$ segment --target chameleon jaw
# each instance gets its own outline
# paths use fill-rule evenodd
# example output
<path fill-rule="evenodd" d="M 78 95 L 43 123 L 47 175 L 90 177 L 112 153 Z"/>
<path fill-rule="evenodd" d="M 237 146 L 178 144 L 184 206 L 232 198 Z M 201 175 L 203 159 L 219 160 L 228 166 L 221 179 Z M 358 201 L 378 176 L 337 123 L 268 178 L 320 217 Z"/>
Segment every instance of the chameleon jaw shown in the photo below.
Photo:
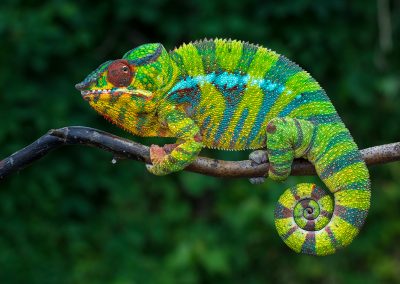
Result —
<path fill-rule="evenodd" d="M 81 90 L 81 94 L 84 99 L 86 100 L 90 99 L 91 95 L 98 96 L 104 94 L 114 95 L 125 94 L 142 97 L 146 99 L 150 99 L 153 97 L 153 93 L 149 91 L 145 90 L 141 90 L 139 89 L 133 90 L 126 88 L 118 88 L 114 89 L 105 89 L 85 90 Z"/>

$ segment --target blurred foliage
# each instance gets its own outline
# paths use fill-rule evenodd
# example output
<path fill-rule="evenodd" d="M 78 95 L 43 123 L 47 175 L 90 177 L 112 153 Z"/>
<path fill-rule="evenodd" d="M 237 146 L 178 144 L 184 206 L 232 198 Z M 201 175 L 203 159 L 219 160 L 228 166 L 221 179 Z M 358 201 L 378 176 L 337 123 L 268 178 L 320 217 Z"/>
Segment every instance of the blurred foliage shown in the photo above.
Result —
<path fill-rule="evenodd" d="M 309 181 L 315 178 L 291 178 L 282 184 L 270 182 L 259 186 L 252 186 L 244 179 L 219 179 L 183 172 L 164 177 L 153 177 L 145 171 L 143 163 L 122 161 L 113 166 L 109 153 L 86 147 L 66 147 L 56 151 L 30 167 L 0 182 L 0 283 L 265 283 L 269 281 L 288 283 L 377 283 L 400 282 L 400 210 L 400 163 L 371 167 L 373 191 L 372 207 L 364 229 L 352 245 L 332 256 L 319 258 L 294 254 L 279 238 L 273 223 L 273 207 L 283 189 L 300 181 Z M 235 38 L 267 46 L 291 58 L 311 73 L 324 87 L 361 148 L 399 140 L 400 104 L 400 1 L 389 1 L 388 13 L 390 28 L 378 26 L 377 1 L 353 0 L 312 1 L 308 0 L 274 1 L 207 1 L 203 0 L 173 1 L 162 0 L 130 1 L 3 0 L 0 5 L 0 157 L 4 157 L 30 143 L 50 129 L 70 125 L 82 125 L 95 127 L 145 143 L 164 143 L 162 139 L 142 139 L 131 136 L 100 118 L 81 98 L 73 86 L 106 59 L 118 58 L 126 51 L 143 43 L 160 42 L 170 49 L 185 42 L 206 37 Z M 205 150 L 202 154 L 224 159 L 244 159 L 248 153 L 231 153 Z M 382 49 L 381 33 L 388 35 L 393 45 Z"/>

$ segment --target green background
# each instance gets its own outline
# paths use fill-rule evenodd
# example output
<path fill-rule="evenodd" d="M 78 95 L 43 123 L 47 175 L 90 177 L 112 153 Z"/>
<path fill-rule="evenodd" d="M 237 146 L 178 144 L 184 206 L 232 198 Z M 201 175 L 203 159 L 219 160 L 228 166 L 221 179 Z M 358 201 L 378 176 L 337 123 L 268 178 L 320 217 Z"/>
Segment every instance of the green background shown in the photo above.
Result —
<path fill-rule="evenodd" d="M 263 185 L 253 186 L 245 179 L 219 179 L 186 172 L 182 172 L 163 177 L 154 177 L 147 173 L 142 163 L 124 160 L 112 165 L 112 155 L 95 148 L 75 146 L 61 148 L 25 169 L 0 182 L 0 283 L 268 283 L 375 283 L 400 282 L 400 162 L 371 167 L 373 197 L 370 213 L 363 231 L 350 246 L 332 256 L 316 257 L 298 255 L 285 246 L 277 234 L 273 222 L 273 211 L 276 201 L 284 189 L 301 181 L 312 181 L 313 177 L 291 178 L 281 184 L 269 181 Z M 399 141 L 400 103 L 400 1 L 333 0 L 327 1 L 292 0 L 271 2 L 257 0 L 241 1 L 174 1 L 158 0 L 136 1 L 11 1 L 3 0 L 0 5 L 0 158 L 5 157 L 30 143 L 50 129 L 71 125 L 81 125 L 99 128 L 145 144 L 166 142 L 160 139 L 140 139 L 122 131 L 96 114 L 74 89 L 74 85 L 105 60 L 121 57 L 126 51 L 143 43 L 160 42 L 168 49 L 192 40 L 217 37 L 239 39 L 263 45 L 289 57 L 310 72 L 325 89 L 361 148 Z M 206 150 L 202 155 L 225 159 L 245 159 L 248 152 L 232 153 Z"/>

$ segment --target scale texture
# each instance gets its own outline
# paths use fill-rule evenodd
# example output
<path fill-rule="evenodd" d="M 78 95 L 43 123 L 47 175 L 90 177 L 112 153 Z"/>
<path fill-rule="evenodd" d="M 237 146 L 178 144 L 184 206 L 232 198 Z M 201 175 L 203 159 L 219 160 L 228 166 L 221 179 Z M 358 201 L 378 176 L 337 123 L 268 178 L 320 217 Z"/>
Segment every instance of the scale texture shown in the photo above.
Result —
<path fill-rule="evenodd" d="M 326 192 L 315 185 L 303 183 L 286 190 L 280 198 L 275 210 L 275 223 L 279 234 L 286 244 L 297 252 L 316 255 L 328 255 L 349 244 L 355 238 L 364 222 L 370 205 L 370 187 L 369 174 L 356 145 L 326 94 L 315 79 L 293 62 L 269 49 L 240 41 L 217 39 L 184 44 L 168 53 L 161 44 L 145 44 L 126 53 L 122 59 L 106 61 L 76 86 L 83 96 L 95 110 L 112 122 L 136 135 L 145 136 L 176 137 L 177 143 L 162 146 L 152 145 L 150 151 L 152 165 L 148 165 L 148 169 L 152 174 L 163 175 L 181 170 L 194 161 L 203 147 L 229 150 L 262 149 L 267 151 L 255 151 L 250 157 L 256 164 L 267 160 L 271 163 L 267 176 L 276 181 L 283 181 L 289 176 L 293 159 L 302 157 L 313 163 L 319 176 L 330 192 Z"/>

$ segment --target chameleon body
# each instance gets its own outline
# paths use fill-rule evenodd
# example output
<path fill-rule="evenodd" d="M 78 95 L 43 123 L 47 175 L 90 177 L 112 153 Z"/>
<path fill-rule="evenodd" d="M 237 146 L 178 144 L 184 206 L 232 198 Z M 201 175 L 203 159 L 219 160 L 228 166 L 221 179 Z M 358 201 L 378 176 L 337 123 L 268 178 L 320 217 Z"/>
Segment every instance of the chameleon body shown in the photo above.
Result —
<path fill-rule="evenodd" d="M 269 160 L 270 165 L 268 176 L 274 180 L 281 181 L 288 177 L 293 159 L 303 157 L 313 163 L 319 176 L 331 193 L 327 193 L 315 185 L 304 183 L 286 190 L 280 198 L 275 210 L 275 223 L 279 234 L 286 244 L 297 252 L 326 256 L 347 245 L 354 239 L 364 222 L 370 205 L 370 184 L 368 171 L 352 138 L 323 89 L 307 72 L 285 57 L 266 48 L 234 40 L 214 39 L 185 44 L 167 53 L 162 44 L 145 44 L 126 53 L 122 59 L 105 62 L 76 86 L 92 107 L 106 118 L 135 135 L 148 136 L 177 137 L 177 142 L 163 147 L 152 145 L 150 149 L 152 163 L 147 169 L 158 176 L 181 170 L 193 161 L 203 147 L 234 150 L 253 149 L 264 149 L 268 151 L 255 151 L 249 157 L 257 163 Z"/>

